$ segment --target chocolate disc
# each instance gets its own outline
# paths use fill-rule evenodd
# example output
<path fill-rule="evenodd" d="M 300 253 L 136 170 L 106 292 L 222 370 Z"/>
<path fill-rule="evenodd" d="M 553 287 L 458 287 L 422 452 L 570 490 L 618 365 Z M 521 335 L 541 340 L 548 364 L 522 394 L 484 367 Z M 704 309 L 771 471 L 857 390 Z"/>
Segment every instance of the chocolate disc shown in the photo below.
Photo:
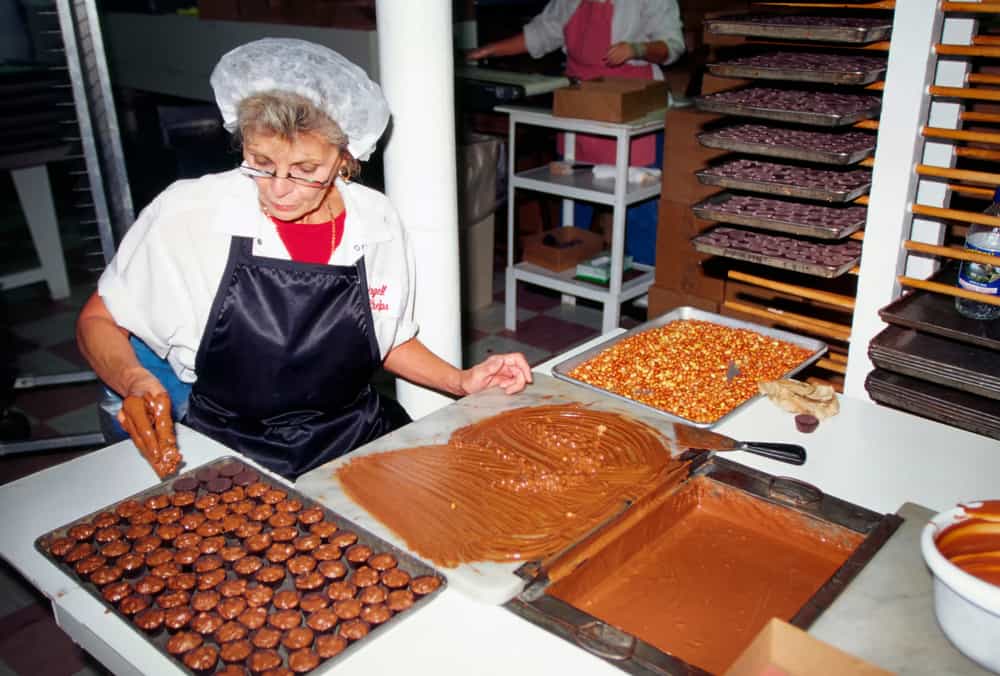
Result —
<path fill-rule="evenodd" d="M 228 462 L 219 468 L 218 471 L 219 476 L 223 477 L 232 478 L 246 470 L 246 466 L 241 462 L 233 460 Z"/>
<path fill-rule="evenodd" d="M 230 489 L 232 485 L 232 481 L 228 478 L 224 477 L 216 477 L 206 483 L 206 489 L 213 493 L 221 493 Z"/>
<path fill-rule="evenodd" d="M 193 477 L 185 477 L 175 481 L 172 485 L 172 489 L 176 492 L 198 491 L 199 485 L 199 481 Z"/>
<path fill-rule="evenodd" d="M 259 474 L 253 470 L 245 469 L 244 470 L 232 477 L 234 485 L 246 487 L 252 484 L 258 480 Z"/>
<path fill-rule="evenodd" d="M 218 477 L 219 475 L 216 469 L 210 467 L 206 467 L 196 471 L 195 477 L 199 482 L 206 483 Z"/>

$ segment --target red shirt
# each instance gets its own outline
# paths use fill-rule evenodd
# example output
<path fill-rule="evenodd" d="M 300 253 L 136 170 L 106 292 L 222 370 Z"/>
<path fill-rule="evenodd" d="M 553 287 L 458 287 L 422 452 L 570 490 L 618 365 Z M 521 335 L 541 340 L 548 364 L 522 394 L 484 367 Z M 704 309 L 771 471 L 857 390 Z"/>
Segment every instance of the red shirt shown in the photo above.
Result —
<path fill-rule="evenodd" d="M 303 224 L 283 221 L 271 216 L 272 222 L 276 225 L 279 236 L 287 249 L 293 261 L 326 264 L 342 240 L 345 225 L 346 213 L 342 211 L 333 221 L 315 224 Z"/>

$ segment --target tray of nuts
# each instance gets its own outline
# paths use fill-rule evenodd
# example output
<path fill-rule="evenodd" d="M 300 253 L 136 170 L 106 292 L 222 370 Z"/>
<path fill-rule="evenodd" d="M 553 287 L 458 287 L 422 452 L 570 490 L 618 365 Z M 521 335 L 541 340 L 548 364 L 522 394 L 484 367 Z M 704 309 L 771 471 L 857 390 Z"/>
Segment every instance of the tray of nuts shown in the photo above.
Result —
<path fill-rule="evenodd" d="M 873 154 L 875 147 L 875 135 L 856 130 L 838 131 L 817 131 L 775 125 L 746 123 L 730 126 L 699 134 L 697 138 L 702 145 L 712 148 L 785 159 L 798 160 L 836 165 L 854 164 Z"/>
<path fill-rule="evenodd" d="M 702 184 L 766 194 L 831 202 L 848 202 L 869 192 L 872 180 L 872 172 L 867 169 L 819 169 L 812 167 L 740 158 L 697 171 L 696 176 Z"/>
<path fill-rule="evenodd" d="M 556 365 L 552 370 L 553 377 L 632 403 L 669 419 L 704 428 L 715 427 L 759 395 L 758 383 L 792 376 L 821 357 L 828 346 L 819 340 L 690 307 L 681 307 L 597 345 Z"/>
<path fill-rule="evenodd" d="M 448 582 L 438 571 L 275 480 L 228 456 L 193 470 L 36 538 L 35 548 L 188 674 L 254 674 L 283 669 L 299 674 L 339 661 L 439 594 Z"/>
<path fill-rule="evenodd" d="M 694 214 L 701 219 L 710 220 L 824 239 L 840 239 L 848 236 L 866 225 L 867 208 L 863 206 L 831 206 L 780 199 L 772 199 L 751 195 L 742 195 L 724 192 L 712 196 L 692 207 Z"/>

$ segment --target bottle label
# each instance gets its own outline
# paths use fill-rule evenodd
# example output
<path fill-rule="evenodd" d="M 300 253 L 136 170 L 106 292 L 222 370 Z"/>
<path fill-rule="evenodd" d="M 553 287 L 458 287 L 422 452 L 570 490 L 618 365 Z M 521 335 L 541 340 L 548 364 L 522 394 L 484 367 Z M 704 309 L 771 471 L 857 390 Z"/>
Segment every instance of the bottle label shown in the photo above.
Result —
<path fill-rule="evenodd" d="M 967 241 L 965 247 L 968 250 L 998 257 L 998 264 L 994 265 L 978 263 L 969 261 L 964 261 L 961 266 L 958 277 L 958 285 L 966 289 L 992 295 L 1000 295 L 1000 256 L 1000 252 L 975 246 Z"/>

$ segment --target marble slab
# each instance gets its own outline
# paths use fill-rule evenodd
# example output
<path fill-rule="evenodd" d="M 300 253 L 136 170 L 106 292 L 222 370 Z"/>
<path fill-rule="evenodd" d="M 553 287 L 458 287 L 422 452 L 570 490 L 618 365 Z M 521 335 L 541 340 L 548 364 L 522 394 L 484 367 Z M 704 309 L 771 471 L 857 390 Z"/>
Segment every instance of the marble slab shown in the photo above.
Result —
<path fill-rule="evenodd" d="M 936 622 L 931 571 L 925 565 L 920 548 L 920 536 L 924 526 L 934 514 L 930 509 L 907 502 L 897 512 L 905 521 L 894 534 L 830 607 L 816 621 L 808 631 L 812 635 L 881 667 L 903 674 L 923 674 L 939 676 L 978 676 L 990 673 L 960 653 L 944 635 Z"/>
<path fill-rule="evenodd" d="M 632 405 L 541 374 L 534 374 L 535 382 L 522 393 L 510 396 L 495 388 L 464 398 L 377 440 L 351 453 L 307 473 L 297 480 L 295 488 L 398 547 L 408 550 L 404 541 L 346 496 L 335 476 L 336 469 L 358 456 L 411 447 L 445 443 L 454 430 L 508 410 L 530 406 L 581 403 L 600 410 L 621 413 L 667 432 L 672 421 Z M 451 586 L 484 603 L 501 604 L 516 596 L 523 588 L 523 581 L 514 574 L 520 563 L 477 562 L 444 569 L 437 566 L 447 577 Z"/>

